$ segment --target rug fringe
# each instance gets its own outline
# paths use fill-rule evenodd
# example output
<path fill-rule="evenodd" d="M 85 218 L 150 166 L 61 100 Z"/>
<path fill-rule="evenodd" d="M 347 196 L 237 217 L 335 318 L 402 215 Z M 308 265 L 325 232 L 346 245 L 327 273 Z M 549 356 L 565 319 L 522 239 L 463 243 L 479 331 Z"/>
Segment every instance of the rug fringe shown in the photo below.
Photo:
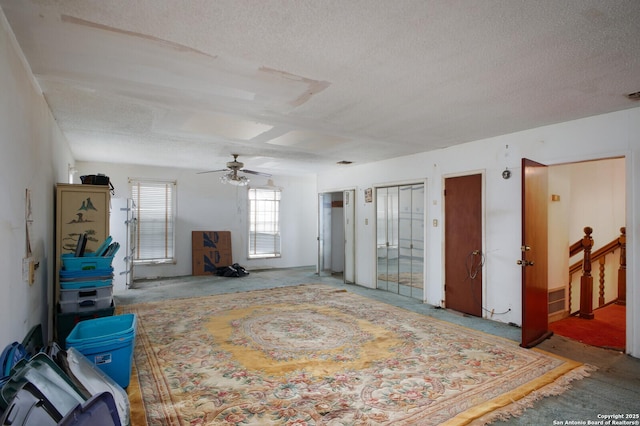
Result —
<path fill-rule="evenodd" d="M 478 418 L 469 423 L 469 425 L 476 426 L 486 425 L 498 421 L 506 421 L 513 417 L 520 417 L 528 408 L 532 408 L 536 402 L 546 397 L 559 395 L 571 388 L 571 382 L 591 376 L 591 372 L 597 371 L 597 367 L 589 364 L 583 364 L 560 377 L 553 382 L 533 391 L 524 397 L 518 400 L 514 400 L 507 406 L 497 409 Z"/>

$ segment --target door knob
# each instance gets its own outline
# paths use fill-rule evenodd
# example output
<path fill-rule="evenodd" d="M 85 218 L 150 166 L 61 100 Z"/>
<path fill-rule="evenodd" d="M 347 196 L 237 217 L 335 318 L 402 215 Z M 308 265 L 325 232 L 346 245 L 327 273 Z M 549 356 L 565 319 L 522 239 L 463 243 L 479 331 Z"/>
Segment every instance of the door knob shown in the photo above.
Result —
<path fill-rule="evenodd" d="M 521 251 L 523 252 L 530 251 L 531 249 L 531 247 L 526 245 L 522 245 L 524 246 L 521 246 Z"/>
<path fill-rule="evenodd" d="M 533 266 L 534 264 L 534 262 L 533 261 L 523 260 L 517 260 L 517 264 L 523 266 Z"/>

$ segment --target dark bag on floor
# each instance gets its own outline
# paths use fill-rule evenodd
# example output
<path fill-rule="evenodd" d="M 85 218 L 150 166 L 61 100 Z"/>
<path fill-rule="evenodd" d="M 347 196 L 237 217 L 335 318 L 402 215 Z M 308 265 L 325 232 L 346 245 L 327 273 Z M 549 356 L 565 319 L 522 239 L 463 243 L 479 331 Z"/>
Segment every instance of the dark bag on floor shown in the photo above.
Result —
<path fill-rule="evenodd" d="M 236 263 L 230 266 L 220 267 L 216 269 L 216 275 L 220 276 L 229 277 L 240 277 L 244 276 L 249 275 L 249 272 L 243 267 Z"/>
<path fill-rule="evenodd" d="M 237 271 L 232 267 L 230 266 L 224 266 L 220 267 L 217 267 L 215 271 L 215 272 L 217 276 L 230 277 L 236 276 Z"/>
<path fill-rule="evenodd" d="M 231 266 L 238 271 L 238 276 L 244 276 L 249 275 L 249 273 L 245 268 L 240 265 L 236 263 L 235 263 Z"/>

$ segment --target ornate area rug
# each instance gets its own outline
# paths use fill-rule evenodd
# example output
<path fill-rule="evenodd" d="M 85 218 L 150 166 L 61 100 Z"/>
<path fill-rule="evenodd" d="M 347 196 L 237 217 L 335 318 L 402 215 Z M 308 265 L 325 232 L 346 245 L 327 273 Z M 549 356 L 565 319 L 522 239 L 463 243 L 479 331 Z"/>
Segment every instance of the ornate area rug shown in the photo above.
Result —
<path fill-rule="evenodd" d="M 132 425 L 137 421 L 155 425 L 418 425 L 484 423 L 518 413 L 535 399 L 564 390 L 570 380 L 588 375 L 581 364 L 535 350 L 523 349 L 514 342 L 441 321 L 321 284 L 309 284 L 300 286 L 124 306 L 121 311 L 136 313 L 138 317 L 134 356 L 137 373 L 141 404 L 132 402 Z"/>

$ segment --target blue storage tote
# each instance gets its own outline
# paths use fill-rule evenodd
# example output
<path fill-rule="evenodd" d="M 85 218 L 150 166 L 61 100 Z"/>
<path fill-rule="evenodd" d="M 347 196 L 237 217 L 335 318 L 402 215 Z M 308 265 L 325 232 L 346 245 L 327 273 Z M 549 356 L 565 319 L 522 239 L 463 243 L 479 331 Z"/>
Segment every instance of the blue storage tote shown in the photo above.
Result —
<path fill-rule="evenodd" d="M 112 278 L 102 280 L 82 281 L 60 281 L 60 288 L 63 290 L 77 290 L 82 289 L 102 287 L 106 287 L 111 286 L 113 283 Z"/>
<path fill-rule="evenodd" d="M 114 315 L 115 309 L 114 303 L 112 303 L 110 307 L 105 309 L 63 314 L 58 311 L 55 318 L 56 332 L 56 341 L 63 349 L 66 345 L 66 339 L 76 325 L 80 322 L 92 319 L 104 317 L 109 317 Z M 59 310 L 59 304 L 57 306 Z"/>
<path fill-rule="evenodd" d="M 62 265 L 63 269 L 67 271 L 100 270 L 111 268 L 113 256 L 97 256 L 89 254 L 78 258 L 71 253 L 61 255 Z"/>
<path fill-rule="evenodd" d="M 92 319 L 81 322 L 76 325 L 66 339 L 66 348 L 75 348 L 124 389 L 129 385 L 132 367 L 136 328 L 136 317 L 134 313 L 115 316 Z"/>
<path fill-rule="evenodd" d="M 92 269 L 72 271 L 61 269 L 59 273 L 60 281 L 63 282 L 86 281 L 103 280 L 113 279 L 113 267 L 107 267 L 109 268 Z"/>

